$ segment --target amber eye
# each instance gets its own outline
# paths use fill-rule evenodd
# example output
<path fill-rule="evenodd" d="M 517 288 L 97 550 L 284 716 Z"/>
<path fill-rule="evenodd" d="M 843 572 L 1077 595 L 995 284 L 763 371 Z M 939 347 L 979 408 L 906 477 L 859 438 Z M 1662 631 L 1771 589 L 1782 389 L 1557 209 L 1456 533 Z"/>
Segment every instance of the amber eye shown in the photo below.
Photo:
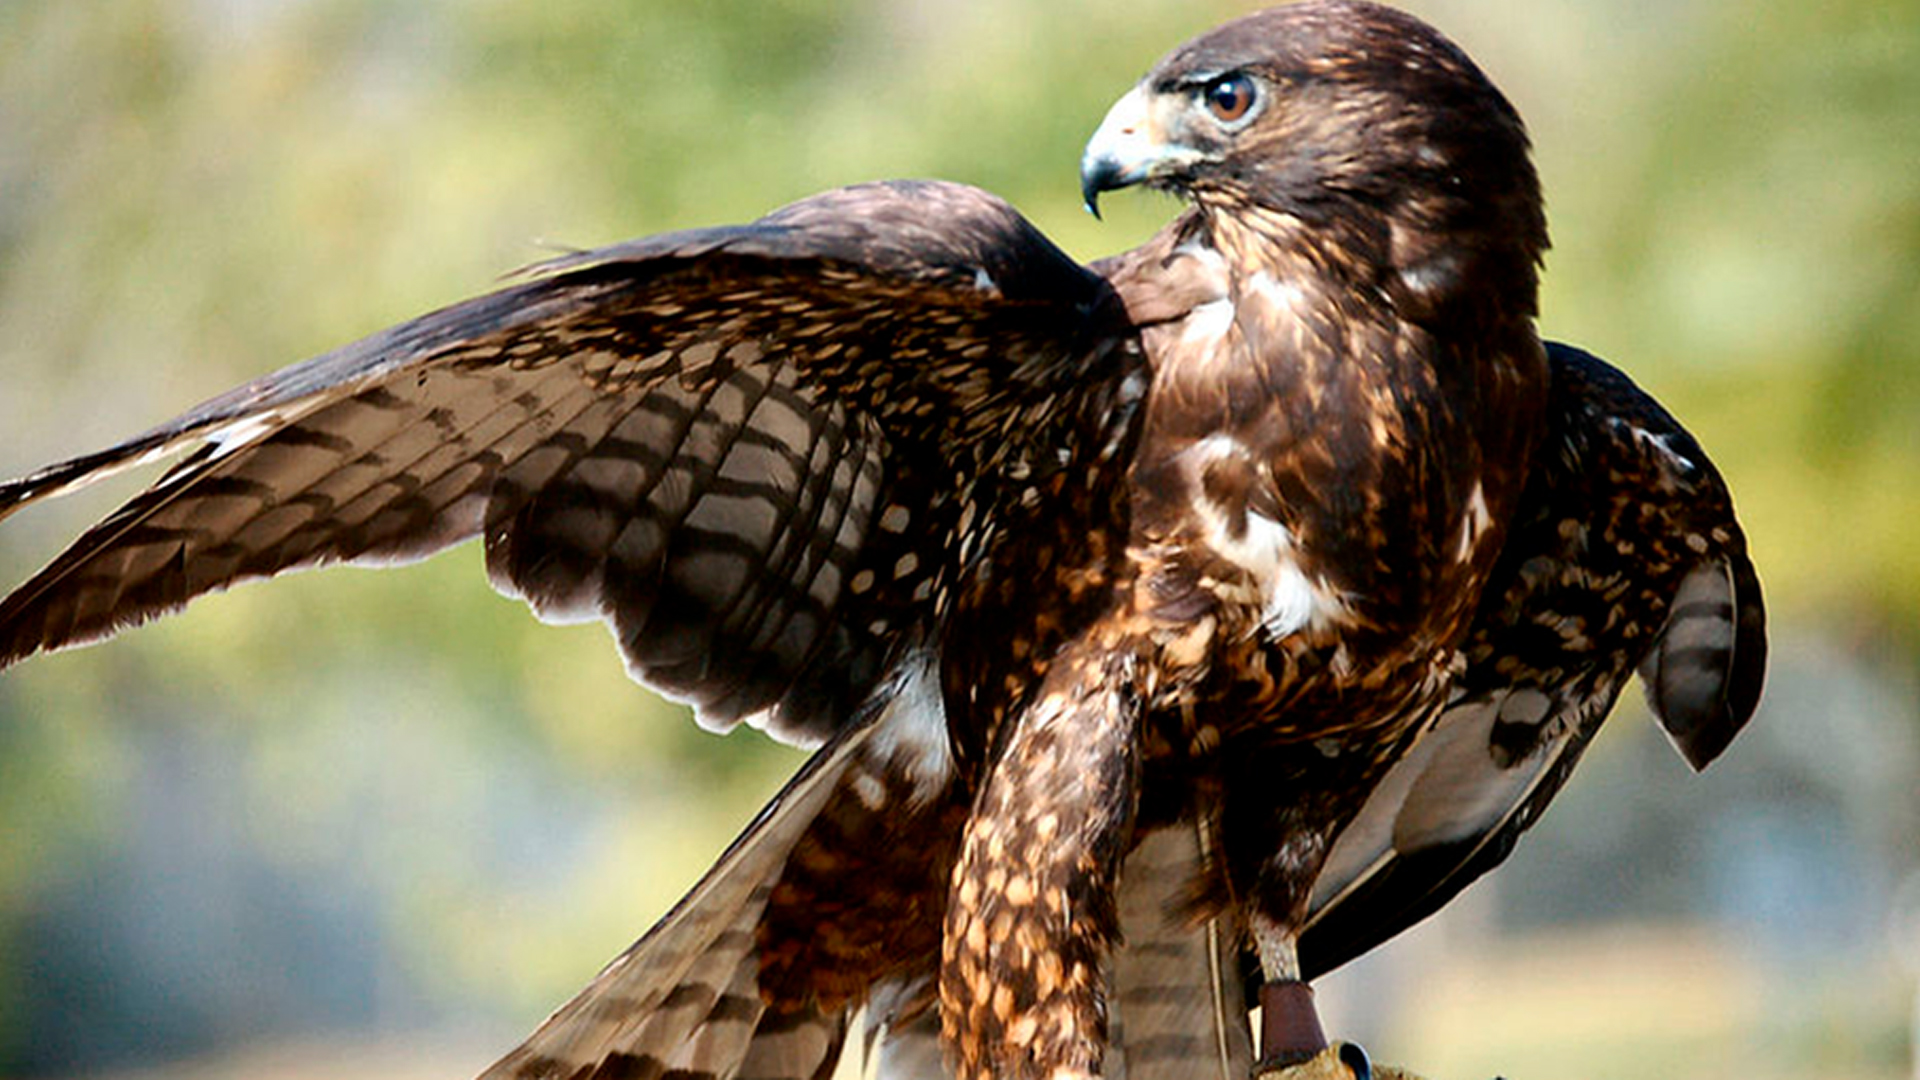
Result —
<path fill-rule="evenodd" d="M 1246 117 L 1255 102 L 1257 94 L 1254 82 L 1246 74 L 1234 73 L 1217 78 L 1205 86 L 1203 94 L 1208 109 L 1217 120 L 1227 123 L 1238 121 Z"/>

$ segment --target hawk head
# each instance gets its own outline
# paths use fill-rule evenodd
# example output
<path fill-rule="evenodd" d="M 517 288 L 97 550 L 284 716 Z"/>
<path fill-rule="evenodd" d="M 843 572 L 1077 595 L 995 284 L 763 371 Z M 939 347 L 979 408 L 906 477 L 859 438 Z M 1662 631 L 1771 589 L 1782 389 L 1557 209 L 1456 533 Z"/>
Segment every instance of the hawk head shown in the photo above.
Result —
<path fill-rule="evenodd" d="M 1246 16 L 1194 39 L 1169 54 L 1112 107 L 1083 154 L 1080 179 L 1089 210 L 1096 212 L 1100 192 L 1141 184 L 1185 196 L 1207 216 L 1280 223 L 1368 247 L 1356 261 L 1393 269 L 1399 280 L 1381 283 L 1416 310 L 1439 308 L 1466 283 L 1492 290 L 1532 315 L 1538 262 L 1547 245 L 1544 213 L 1524 127 L 1515 109 L 1466 55 L 1438 31 L 1406 13 L 1360 0 L 1311 0 Z"/>

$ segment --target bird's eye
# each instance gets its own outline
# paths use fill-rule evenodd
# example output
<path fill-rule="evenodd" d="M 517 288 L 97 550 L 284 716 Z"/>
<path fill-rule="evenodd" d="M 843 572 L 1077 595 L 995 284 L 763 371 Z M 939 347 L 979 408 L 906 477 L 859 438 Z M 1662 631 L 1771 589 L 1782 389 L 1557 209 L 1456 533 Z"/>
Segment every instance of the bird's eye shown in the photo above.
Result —
<path fill-rule="evenodd" d="M 1232 123 L 1244 119 L 1256 101 L 1257 93 L 1253 80 L 1245 74 L 1236 73 L 1220 77 L 1207 84 L 1202 92 L 1207 108 L 1216 119 L 1225 123 Z"/>

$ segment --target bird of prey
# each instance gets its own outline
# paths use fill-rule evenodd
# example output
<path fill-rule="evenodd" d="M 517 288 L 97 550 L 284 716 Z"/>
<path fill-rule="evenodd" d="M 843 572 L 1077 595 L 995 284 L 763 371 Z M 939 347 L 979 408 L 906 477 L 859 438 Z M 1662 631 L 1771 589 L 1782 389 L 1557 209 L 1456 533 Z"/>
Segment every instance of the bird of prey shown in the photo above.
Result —
<path fill-rule="evenodd" d="M 1536 334 L 1536 279 L 1548 234 L 1520 117 L 1462 50 L 1412 16 L 1359 0 L 1308 0 L 1227 23 L 1168 54 L 1106 114 L 1080 162 L 1085 198 L 1137 184 L 1183 197 L 1186 209 L 1140 249 L 1081 267 L 996 197 L 958 184 L 893 182 L 831 190 L 741 226 L 670 233 L 551 261 L 521 281 L 244 385 L 128 441 L 0 485 L 0 516 L 137 463 L 171 456 L 172 467 L 0 603 L 0 665 L 99 638 L 241 581 L 323 563 L 410 560 L 479 536 L 492 583 L 550 621 L 604 619 L 635 678 L 685 701 L 715 730 L 748 721 L 817 752 L 685 900 L 487 1077 L 820 1077 L 845 1049 L 857 1016 L 885 1075 L 1035 1078 L 1241 1074 L 1253 1063 L 1240 958 L 1253 957 L 1271 1061 L 1321 1048 L 1303 983 L 1422 918 L 1502 859 L 1555 793 L 1635 669 L 1668 733 L 1696 767 L 1718 755 L 1756 706 L 1766 653 L 1761 597 L 1723 482 L 1682 427 L 1610 366 Z"/>

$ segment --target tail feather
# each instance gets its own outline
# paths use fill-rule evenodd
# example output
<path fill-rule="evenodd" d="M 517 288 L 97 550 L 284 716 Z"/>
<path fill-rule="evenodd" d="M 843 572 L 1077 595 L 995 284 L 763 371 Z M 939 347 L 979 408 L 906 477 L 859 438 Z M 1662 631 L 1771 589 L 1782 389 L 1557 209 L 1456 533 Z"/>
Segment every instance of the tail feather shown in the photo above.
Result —
<path fill-rule="evenodd" d="M 1119 904 L 1124 943 L 1114 954 L 1109 1004 L 1113 1014 L 1106 1076 L 1128 1080 L 1242 1080 L 1252 1072 L 1253 1046 L 1244 988 L 1240 980 L 1238 935 L 1223 916 L 1197 920 L 1188 913 L 1196 877 L 1213 856 L 1208 821 L 1187 820 L 1146 832 L 1128 858 L 1121 873 Z"/>
<path fill-rule="evenodd" d="M 724 1068 L 744 1058 L 766 1009 L 755 983 L 755 964 L 736 963 L 732 980 L 717 994 L 700 994 L 704 1002 L 692 1033 L 664 1062 L 669 1072 L 692 1074 L 724 1074 Z M 636 1045 L 672 1045 L 677 1032 L 686 1032 L 687 1014 L 661 1010 L 637 1034 Z"/>
<path fill-rule="evenodd" d="M 1206 824 L 1189 820 L 1146 831 L 1126 860 L 1120 877 L 1119 912 L 1123 941 L 1114 953 L 1109 982 L 1109 1046 L 1101 1074 L 1110 1080 L 1242 1080 L 1251 1074 L 1254 1054 L 1245 991 L 1240 978 L 1238 937 L 1223 918 L 1196 920 L 1189 913 L 1194 882 L 1212 856 Z M 881 985 L 868 1005 L 867 1056 L 877 1080 L 938 1080 L 952 1075 L 940 1046 L 940 1024 L 929 980 Z"/>
<path fill-rule="evenodd" d="M 844 1047 L 848 1024 L 848 1009 L 829 1013 L 808 1005 L 790 1012 L 766 1013 L 747 1044 L 736 1075 L 738 1080 L 826 1080 L 834 1073 Z"/>
<path fill-rule="evenodd" d="M 1764 676 L 1766 649 L 1764 610 L 1757 578 L 1743 548 L 1735 544 L 1717 561 L 1703 562 L 1685 577 L 1673 599 L 1669 619 L 1655 646 L 1638 665 L 1644 690 L 1663 729 L 1694 770 L 1704 769 L 1728 746 L 1754 712 Z M 1731 537 L 1738 531 L 1730 521 L 1724 527 Z"/>
<path fill-rule="evenodd" d="M 844 1040 L 846 1017 L 805 1008 L 771 1009 L 760 993 L 757 929 L 789 854 L 843 778 L 875 725 L 870 721 L 846 729 L 820 750 L 739 838 L 685 899 L 520 1045 L 480 1075 L 482 1080 L 588 1080 L 595 1077 L 673 1075 L 681 1080 L 740 1077 L 755 1080 L 806 1080 L 830 1072 Z"/>
<path fill-rule="evenodd" d="M 869 1006 L 866 1039 L 867 1061 L 876 1080 L 945 1080 L 951 1076 L 941 1043 L 938 1011 L 934 1006 L 931 980 L 922 980 L 910 987 L 897 985 L 880 988 Z"/>

